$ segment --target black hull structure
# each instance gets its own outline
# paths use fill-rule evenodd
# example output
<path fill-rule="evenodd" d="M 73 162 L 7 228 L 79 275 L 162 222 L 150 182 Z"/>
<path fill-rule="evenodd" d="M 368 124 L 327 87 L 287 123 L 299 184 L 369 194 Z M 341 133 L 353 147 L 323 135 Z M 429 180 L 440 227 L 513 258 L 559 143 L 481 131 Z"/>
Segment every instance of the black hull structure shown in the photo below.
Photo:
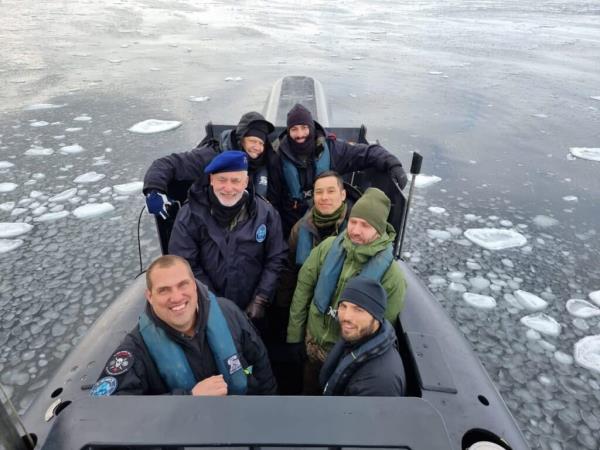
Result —
<path fill-rule="evenodd" d="M 69 356 L 26 413 L 24 419 L 27 431 L 36 436 L 37 448 L 58 449 L 152 446 L 226 447 L 247 448 L 266 447 L 327 448 L 336 447 L 393 448 L 432 450 L 438 449 L 497 448 L 520 450 L 529 448 L 507 407 L 478 359 L 438 302 L 406 263 L 398 260 L 407 280 L 408 287 L 405 308 L 395 325 L 407 374 L 409 396 L 400 398 L 354 397 L 310 397 L 294 396 L 203 398 L 184 396 L 141 397 L 127 396 L 91 398 L 88 391 L 104 369 L 103 365 L 127 332 L 133 328 L 145 304 L 143 277 L 138 278 L 113 302 Z M 296 101 L 313 97 L 312 105 L 325 105 L 318 82 L 306 77 L 286 77 L 274 90 L 267 104 L 266 117 L 280 126 L 283 113 Z M 368 185 L 377 185 L 390 192 L 386 174 L 362 174 L 348 179 L 360 191 Z M 328 128 L 341 138 L 365 143 L 365 128 Z M 395 193 L 390 221 L 401 225 L 406 200 L 401 193 Z M 159 234 L 162 244 L 170 231 L 169 224 L 158 222 Z M 208 124 L 206 131 L 216 133 L 227 126 Z M 480 441 L 492 442 L 494 446 L 482 447 Z"/>

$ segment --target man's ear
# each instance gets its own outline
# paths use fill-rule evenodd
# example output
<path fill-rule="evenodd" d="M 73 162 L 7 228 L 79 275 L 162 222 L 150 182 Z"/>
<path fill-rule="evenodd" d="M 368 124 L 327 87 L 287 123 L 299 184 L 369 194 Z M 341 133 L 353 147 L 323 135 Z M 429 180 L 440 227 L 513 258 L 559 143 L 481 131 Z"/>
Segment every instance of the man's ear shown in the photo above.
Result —
<path fill-rule="evenodd" d="M 341 198 L 342 196 L 342 201 L 345 201 L 346 199 L 347 193 L 345 189 L 342 189 Z"/>
<path fill-rule="evenodd" d="M 152 303 L 151 300 L 151 291 L 149 289 L 145 289 L 144 293 L 145 297 L 150 304 Z"/>

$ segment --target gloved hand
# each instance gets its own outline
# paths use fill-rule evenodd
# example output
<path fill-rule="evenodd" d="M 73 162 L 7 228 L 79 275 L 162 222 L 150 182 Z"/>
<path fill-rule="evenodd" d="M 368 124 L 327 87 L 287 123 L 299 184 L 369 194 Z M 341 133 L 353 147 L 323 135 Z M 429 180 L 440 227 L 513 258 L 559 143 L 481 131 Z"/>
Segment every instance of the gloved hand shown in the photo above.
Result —
<path fill-rule="evenodd" d="M 266 307 L 270 304 L 266 297 L 262 296 L 261 294 L 257 294 L 251 302 L 246 307 L 245 311 L 250 320 L 259 320 L 264 317 L 266 312 Z"/>
<path fill-rule="evenodd" d="M 171 201 L 165 194 L 155 191 L 151 191 L 146 197 L 146 201 L 148 212 L 151 214 L 158 215 L 164 219 L 167 219 L 169 215 L 168 214 L 166 207 L 171 205 Z"/>
<path fill-rule="evenodd" d="M 304 342 L 296 343 L 287 344 L 289 353 L 291 357 L 292 361 L 298 364 L 301 364 L 305 362 L 307 358 L 306 346 Z"/>
<path fill-rule="evenodd" d="M 407 175 L 406 174 L 402 166 L 400 165 L 396 165 L 391 167 L 389 171 L 392 179 L 394 181 L 399 185 L 401 189 L 404 189 L 408 181 Z"/>

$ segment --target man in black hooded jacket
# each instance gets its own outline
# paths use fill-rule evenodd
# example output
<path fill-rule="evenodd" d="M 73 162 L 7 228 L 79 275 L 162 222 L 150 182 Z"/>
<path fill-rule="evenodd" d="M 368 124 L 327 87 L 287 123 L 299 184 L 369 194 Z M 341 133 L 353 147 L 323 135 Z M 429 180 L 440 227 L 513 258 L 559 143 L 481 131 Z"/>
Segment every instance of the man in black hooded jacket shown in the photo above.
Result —
<path fill-rule="evenodd" d="M 403 396 L 406 388 L 406 378 L 403 364 L 397 348 L 397 338 L 393 327 L 384 317 L 387 300 L 386 292 L 380 283 L 370 278 L 358 276 L 348 281 L 341 295 L 341 300 L 338 306 L 337 313 L 342 338 L 336 344 L 328 355 L 320 372 L 320 384 L 323 389 L 323 395 L 370 396 Z"/>
<path fill-rule="evenodd" d="M 203 171 L 210 161 L 221 152 L 232 150 L 242 150 L 247 153 L 249 161 L 250 189 L 275 204 L 279 203 L 279 182 L 273 178 L 278 158 L 272 148 L 269 137 L 275 127 L 257 112 L 248 112 L 242 116 L 235 129 L 223 131 L 218 138 L 206 136 L 194 149 L 188 152 L 176 153 L 155 160 L 146 172 L 143 189 L 149 212 L 166 218 L 168 214 L 167 207 L 173 199 L 183 202 L 186 198 L 189 187 L 199 179 L 204 184 L 208 184 L 208 178 Z"/>
<path fill-rule="evenodd" d="M 402 188 L 407 184 L 407 176 L 399 160 L 379 144 L 351 144 L 329 135 L 319 123 L 313 120 L 310 111 L 300 104 L 296 104 L 287 114 L 287 128 L 274 145 L 279 155 L 279 165 L 280 173 L 277 177 L 281 185 L 281 197 L 277 206 L 281 216 L 284 236 L 288 236 L 292 227 L 308 210 L 312 196 L 312 186 L 317 175 L 328 170 L 333 170 L 342 175 L 356 171 L 374 168 L 381 172 L 389 172 L 393 180 Z"/>

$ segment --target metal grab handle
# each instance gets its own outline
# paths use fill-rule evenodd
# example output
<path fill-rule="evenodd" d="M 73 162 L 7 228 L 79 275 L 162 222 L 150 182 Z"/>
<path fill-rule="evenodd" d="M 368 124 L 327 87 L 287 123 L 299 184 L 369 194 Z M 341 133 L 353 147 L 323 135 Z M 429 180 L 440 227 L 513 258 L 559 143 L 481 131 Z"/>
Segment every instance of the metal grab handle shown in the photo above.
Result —
<path fill-rule="evenodd" d="M 413 152 L 413 155 L 411 163 L 410 173 L 412 174 L 410 187 L 409 189 L 409 193 L 403 213 L 401 224 L 401 233 L 394 253 L 395 259 L 399 258 L 402 250 L 406 227 L 410 205 L 412 198 L 417 175 L 420 174 L 423 158 L 418 152 Z M 397 189 L 401 191 L 400 186 L 395 182 Z"/>

